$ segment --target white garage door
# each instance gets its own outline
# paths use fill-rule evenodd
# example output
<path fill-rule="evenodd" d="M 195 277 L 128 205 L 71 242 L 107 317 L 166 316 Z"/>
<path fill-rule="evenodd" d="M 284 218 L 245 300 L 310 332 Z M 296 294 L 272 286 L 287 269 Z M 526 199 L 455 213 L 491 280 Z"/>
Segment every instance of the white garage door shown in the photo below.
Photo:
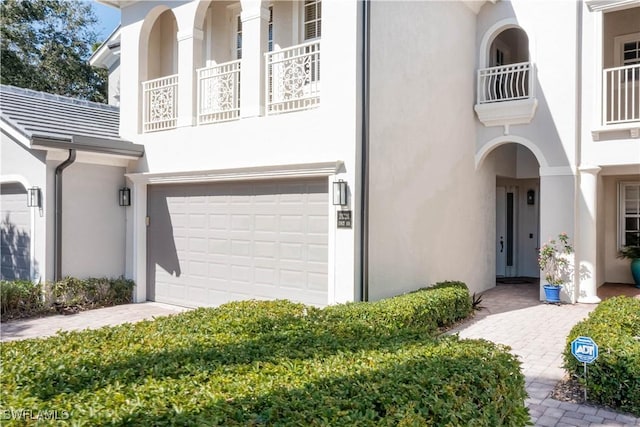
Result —
<path fill-rule="evenodd" d="M 0 185 L 0 210 L 1 218 L 0 226 L 1 242 L 0 246 L 1 260 L 0 278 L 6 280 L 22 279 L 26 280 L 30 279 L 30 209 L 27 205 L 26 190 L 19 184 L 12 183 Z"/>
<path fill-rule="evenodd" d="M 188 306 L 211 306 L 235 300 L 250 299 L 288 299 L 314 305 L 327 305 L 327 274 L 328 186 L 326 180 L 283 181 L 201 184 L 157 185 L 148 187 L 148 300 Z"/>

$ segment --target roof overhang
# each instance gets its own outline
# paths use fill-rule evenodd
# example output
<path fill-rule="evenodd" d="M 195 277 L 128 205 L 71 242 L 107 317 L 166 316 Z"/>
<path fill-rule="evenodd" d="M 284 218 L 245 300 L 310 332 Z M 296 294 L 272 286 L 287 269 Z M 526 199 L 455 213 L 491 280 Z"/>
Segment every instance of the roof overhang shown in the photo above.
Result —
<path fill-rule="evenodd" d="M 638 7 L 640 4 L 637 0 L 587 0 L 586 4 L 589 10 L 593 12 L 609 12 L 626 9 L 634 7 Z"/>
<path fill-rule="evenodd" d="M 129 157 L 135 159 L 142 157 L 144 154 L 144 146 L 121 140 L 105 138 L 98 138 L 79 135 L 74 135 L 69 138 L 57 138 L 45 135 L 33 135 L 31 138 L 31 147 L 45 149 L 75 149 L 80 151 L 104 154 L 116 155 Z"/>
<path fill-rule="evenodd" d="M 97 2 L 111 7 L 118 8 L 118 9 L 126 7 L 137 2 L 138 1 L 132 0 L 96 0 Z"/>
<path fill-rule="evenodd" d="M 120 26 L 118 26 L 111 34 L 89 58 L 89 63 L 91 66 L 109 68 L 116 62 L 120 54 Z"/>

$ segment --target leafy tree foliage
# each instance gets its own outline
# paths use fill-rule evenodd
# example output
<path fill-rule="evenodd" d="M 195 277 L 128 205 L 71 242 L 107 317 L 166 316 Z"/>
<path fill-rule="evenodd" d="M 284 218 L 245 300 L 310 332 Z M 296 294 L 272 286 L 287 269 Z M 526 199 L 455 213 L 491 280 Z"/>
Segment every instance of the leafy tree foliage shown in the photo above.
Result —
<path fill-rule="evenodd" d="M 0 66 L 0 83 L 100 102 L 106 102 L 106 71 L 92 67 L 87 63 L 91 53 L 91 46 L 97 42 L 97 34 L 93 29 L 97 19 L 89 3 L 78 0 L 0 0 L 0 45 L 1 49 Z"/>

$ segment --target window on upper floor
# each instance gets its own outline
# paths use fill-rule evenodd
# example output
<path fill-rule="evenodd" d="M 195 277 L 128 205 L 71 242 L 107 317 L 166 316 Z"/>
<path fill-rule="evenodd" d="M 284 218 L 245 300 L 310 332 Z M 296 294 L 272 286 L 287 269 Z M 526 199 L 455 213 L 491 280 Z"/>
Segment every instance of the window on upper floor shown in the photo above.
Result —
<path fill-rule="evenodd" d="M 270 5 L 268 10 L 269 10 L 268 32 L 268 50 L 269 52 L 273 51 L 273 7 L 274 6 Z"/>
<path fill-rule="evenodd" d="M 640 33 L 634 33 L 614 37 L 614 62 L 616 67 L 631 66 L 640 64 Z M 625 71 L 626 76 L 621 76 L 621 80 L 626 81 L 640 80 L 640 74 L 638 68 L 634 67 Z"/>
<path fill-rule="evenodd" d="M 235 59 L 242 59 L 242 21 L 239 13 L 235 18 L 235 27 L 234 31 L 235 37 Z"/>
<path fill-rule="evenodd" d="M 640 39 L 635 41 L 627 42 L 622 45 L 622 53 L 623 61 L 622 65 L 624 66 L 628 65 L 632 65 L 640 63 Z"/>
<path fill-rule="evenodd" d="M 626 246 L 640 246 L 640 182 L 621 182 L 619 189 L 619 248 Z"/>
<path fill-rule="evenodd" d="M 321 0 L 305 0 L 304 5 L 304 40 L 309 41 L 321 37 Z"/>

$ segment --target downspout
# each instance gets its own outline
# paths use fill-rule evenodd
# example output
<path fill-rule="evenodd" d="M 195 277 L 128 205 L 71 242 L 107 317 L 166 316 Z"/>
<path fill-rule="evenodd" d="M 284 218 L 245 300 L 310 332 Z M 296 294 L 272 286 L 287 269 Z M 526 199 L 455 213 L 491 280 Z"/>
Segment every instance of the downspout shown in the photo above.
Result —
<path fill-rule="evenodd" d="M 54 184 L 55 198 L 55 214 L 54 237 L 54 281 L 57 281 L 61 279 L 62 267 L 62 174 L 63 170 L 75 162 L 76 156 L 76 149 L 69 149 L 69 158 L 55 168 L 55 180 Z"/>
<path fill-rule="evenodd" d="M 362 103 L 361 107 L 362 113 L 362 121 L 361 135 L 362 139 L 361 178 L 361 198 L 360 221 L 362 229 L 360 235 L 360 266 L 361 270 L 360 297 L 362 301 L 368 301 L 369 297 L 368 277 L 369 251 L 369 134 L 370 106 L 370 18 L 371 4 L 370 0 L 363 0 L 363 28 L 362 38 L 363 42 L 362 57 Z"/>

